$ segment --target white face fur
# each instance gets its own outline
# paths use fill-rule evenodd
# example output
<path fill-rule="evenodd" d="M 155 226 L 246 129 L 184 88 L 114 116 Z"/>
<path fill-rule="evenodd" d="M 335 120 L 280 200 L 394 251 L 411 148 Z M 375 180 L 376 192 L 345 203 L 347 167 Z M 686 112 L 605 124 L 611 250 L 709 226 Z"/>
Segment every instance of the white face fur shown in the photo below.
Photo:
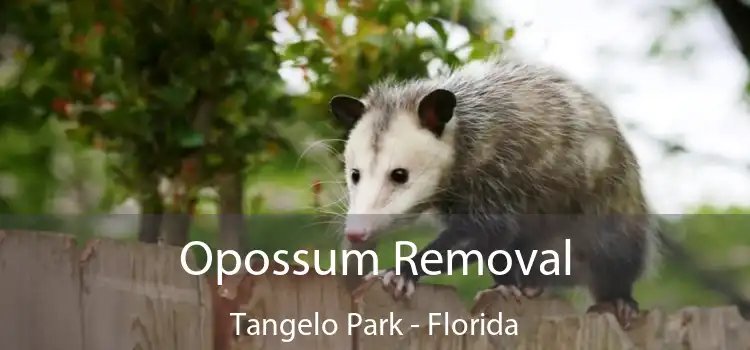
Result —
<path fill-rule="evenodd" d="M 392 115 L 388 129 L 380 135 L 377 151 L 373 145 L 376 121 L 381 115 L 375 110 L 364 114 L 351 132 L 344 153 L 348 198 L 348 211 L 345 226 L 345 232 L 350 242 L 355 243 L 371 240 L 387 230 L 394 228 L 396 218 L 408 212 L 431 197 L 438 189 L 441 177 L 451 165 L 453 157 L 452 136 L 453 122 L 448 123 L 440 139 L 434 134 L 421 126 L 417 115 L 402 112 Z"/>

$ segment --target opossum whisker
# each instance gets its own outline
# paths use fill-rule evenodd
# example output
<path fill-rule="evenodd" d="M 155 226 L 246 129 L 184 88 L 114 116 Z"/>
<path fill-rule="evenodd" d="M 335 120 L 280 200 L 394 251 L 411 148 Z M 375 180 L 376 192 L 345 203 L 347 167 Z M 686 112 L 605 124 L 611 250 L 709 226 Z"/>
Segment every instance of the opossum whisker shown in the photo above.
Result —
<path fill-rule="evenodd" d="M 341 222 L 337 221 L 320 221 L 312 223 L 311 223 L 306 226 L 310 227 L 320 225 L 341 225 Z"/>
<path fill-rule="evenodd" d="M 321 204 L 317 206 L 310 205 L 302 206 L 300 209 L 305 211 L 310 210 L 318 214 L 327 215 L 335 215 L 341 217 L 345 217 L 344 213 L 332 211 L 325 208 L 330 207 L 336 205 L 335 201 L 334 203 L 322 204 Z"/>
<path fill-rule="evenodd" d="M 345 212 L 336 212 L 333 210 L 336 209 L 341 210 L 341 204 L 339 203 L 341 200 L 340 198 L 339 200 L 333 201 L 329 203 L 321 205 L 314 209 L 317 209 L 321 211 L 328 210 L 329 210 L 331 214 L 334 213 L 334 212 L 341 216 L 345 216 Z M 326 209 L 328 208 L 333 208 L 331 209 Z"/>
<path fill-rule="evenodd" d="M 345 213 L 339 212 L 334 211 L 327 208 L 332 207 L 336 205 L 335 201 L 330 203 L 326 204 L 321 204 L 317 206 L 306 206 L 302 208 L 305 210 L 312 210 L 317 213 L 321 214 L 330 215 L 335 215 L 339 217 L 345 217 Z"/>
<path fill-rule="evenodd" d="M 343 213 L 344 217 L 348 211 L 348 201 L 347 197 L 341 197 L 341 198 L 331 204 L 336 205 L 336 207 Z"/>
<path fill-rule="evenodd" d="M 327 140 L 322 140 L 311 143 L 302 153 L 298 159 L 295 165 L 295 170 L 297 169 L 302 159 L 307 152 L 311 149 L 318 144 L 322 144 L 325 150 L 329 151 L 329 153 L 334 155 L 335 157 L 340 158 L 340 154 L 331 146 L 330 146 L 325 142 L 336 141 L 344 141 L 339 139 L 331 139 Z M 328 174 L 332 178 L 340 178 L 333 171 L 320 160 L 316 160 L 316 164 L 322 167 Z M 341 180 L 333 180 L 327 183 L 338 185 L 338 190 L 342 191 L 346 191 L 345 182 Z M 314 187 L 314 184 L 310 185 Z"/>
<path fill-rule="evenodd" d="M 336 230 L 335 229 L 332 233 L 331 231 L 331 227 L 337 225 L 341 225 L 341 223 L 339 222 L 334 221 L 330 222 L 318 222 L 309 224 L 305 227 L 309 228 L 314 227 L 320 225 L 327 225 L 326 229 L 324 231 L 324 237 L 330 237 L 337 238 L 341 235 L 336 234 Z"/>
<path fill-rule="evenodd" d="M 345 181 L 337 180 L 333 180 L 329 181 L 320 181 L 317 183 L 322 184 L 335 184 L 340 185 L 343 183 L 345 183 Z M 312 184 L 308 186 L 308 189 L 310 189 L 316 186 L 315 184 Z"/>
<path fill-rule="evenodd" d="M 326 215 L 331 216 L 342 219 L 345 219 L 347 215 L 340 213 L 323 209 L 319 209 L 318 212 L 319 212 Z"/>
<path fill-rule="evenodd" d="M 301 161 L 306 155 L 309 151 L 313 149 L 314 147 L 322 145 L 326 150 L 331 151 L 336 150 L 332 146 L 328 145 L 328 142 L 346 142 L 345 140 L 337 139 L 321 139 L 323 140 L 318 140 L 309 144 L 301 153 L 297 160 L 294 170 L 298 170 L 297 169 Z"/>

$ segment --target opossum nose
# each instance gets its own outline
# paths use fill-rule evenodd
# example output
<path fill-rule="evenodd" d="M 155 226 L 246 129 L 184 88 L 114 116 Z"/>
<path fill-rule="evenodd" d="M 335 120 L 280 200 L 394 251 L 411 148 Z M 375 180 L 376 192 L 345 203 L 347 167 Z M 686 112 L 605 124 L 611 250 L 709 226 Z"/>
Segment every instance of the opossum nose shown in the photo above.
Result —
<path fill-rule="evenodd" d="M 345 233 L 348 240 L 353 243 L 359 243 L 363 241 L 365 237 L 365 233 L 361 231 L 348 231 Z"/>

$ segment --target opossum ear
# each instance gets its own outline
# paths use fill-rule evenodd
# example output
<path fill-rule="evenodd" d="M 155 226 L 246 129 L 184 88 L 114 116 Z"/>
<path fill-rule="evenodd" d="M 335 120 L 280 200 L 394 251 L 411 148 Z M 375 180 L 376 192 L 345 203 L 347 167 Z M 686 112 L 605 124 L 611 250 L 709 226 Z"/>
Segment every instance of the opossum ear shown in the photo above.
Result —
<path fill-rule="evenodd" d="M 422 126 L 434 133 L 439 138 L 442 134 L 446 124 L 450 121 L 453 116 L 454 110 L 456 106 L 456 96 L 450 91 L 442 89 L 436 89 L 424 97 L 420 102 L 418 108 L 418 115 Z"/>
<path fill-rule="evenodd" d="M 347 95 L 336 95 L 330 100 L 329 105 L 330 111 L 337 120 L 339 122 L 346 128 L 352 128 L 357 121 L 362 117 L 365 109 L 365 104 L 358 99 Z"/>

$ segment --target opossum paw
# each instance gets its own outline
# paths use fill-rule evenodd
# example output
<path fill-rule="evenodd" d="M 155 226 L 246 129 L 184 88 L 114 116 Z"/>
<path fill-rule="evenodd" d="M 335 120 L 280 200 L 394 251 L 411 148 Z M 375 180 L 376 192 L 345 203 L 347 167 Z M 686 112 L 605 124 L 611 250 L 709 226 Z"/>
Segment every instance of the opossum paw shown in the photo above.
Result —
<path fill-rule="evenodd" d="M 417 279 L 409 274 L 405 275 L 397 275 L 395 269 L 395 268 L 378 271 L 377 274 L 370 274 L 365 277 L 366 280 L 371 280 L 375 278 L 381 278 L 382 283 L 384 288 L 390 289 L 394 299 L 398 299 L 402 297 L 411 298 L 415 290 Z"/>
<path fill-rule="evenodd" d="M 519 303 L 521 302 L 524 297 L 530 299 L 540 296 L 544 290 L 542 287 L 521 287 L 513 285 L 494 285 L 493 287 L 480 291 L 475 297 L 475 301 L 476 301 L 488 294 L 498 294 L 506 300 L 514 300 Z"/>
<path fill-rule="evenodd" d="M 363 280 L 363 281 L 367 282 L 375 279 L 380 278 L 384 275 L 387 270 L 382 270 L 375 272 L 371 272 L 364 277 Z"/>
<path fill-rule="evenodd" d="M 616 318 L 622 327 L 626 330 L 630 329 L 634 320 L 638 317 L 640 313 L 638 303 L 630 298 L 629 300 L 623 299 L 618 299 L 613 302 L 602 302 L 592 305 L 587 311 L 587 313 L 606 313 L 604 312 L 612 313 Z"/>
<path fill-rule="evenodd" d="M 536 298 L 540 296 L 544 293 L 544 288 L 542 287 L 533 287 L 528 286 L 520 288 L 522 289 L 523 295 L 527 298 L 531 299 Z"/>

